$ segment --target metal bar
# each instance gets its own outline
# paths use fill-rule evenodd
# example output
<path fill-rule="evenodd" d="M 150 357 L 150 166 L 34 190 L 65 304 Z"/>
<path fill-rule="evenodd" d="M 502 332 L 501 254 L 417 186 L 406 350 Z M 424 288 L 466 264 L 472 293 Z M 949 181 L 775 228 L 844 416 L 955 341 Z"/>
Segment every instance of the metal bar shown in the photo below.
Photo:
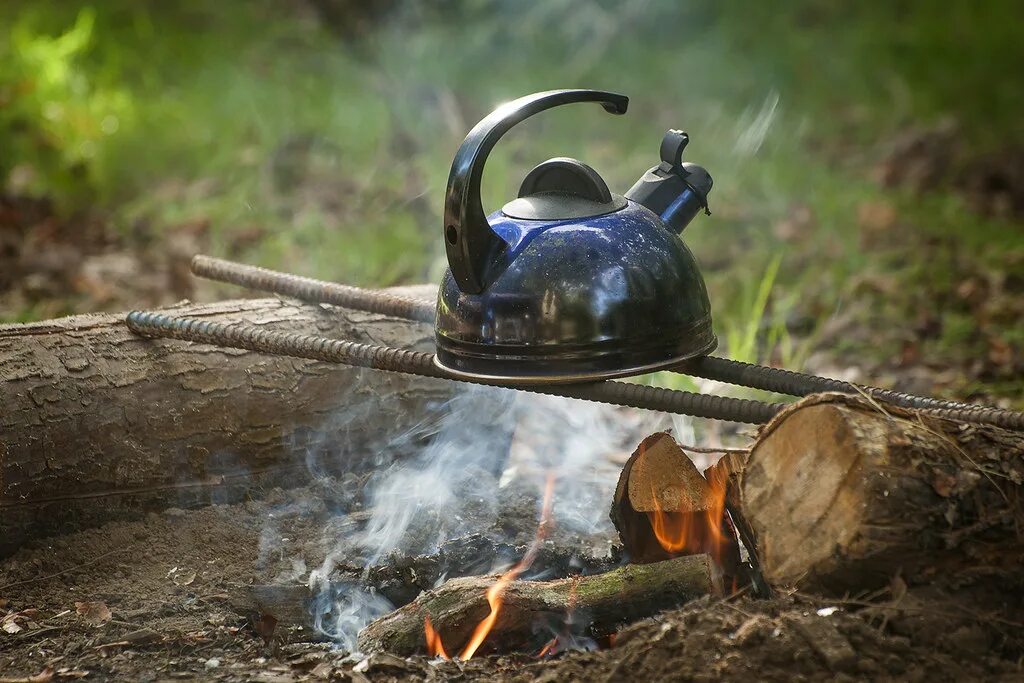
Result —
<path fill-rule="evenodd" d="M 782 394 L 804 396 L 812 393 L 833 392 L 857 395 L 863 393 L 882 401 L 908 408 L 916 409 L 962 421 L 989 424 L 1009 429 L 1024 430 L 1024 413 L 982 405 L 925 397 L 777 368 L 763 366 L 722 358 L 707 356 L 687 361 L 680 365 L 677 371 L 690 375 L 741 386 L 751 387 Z"/>
<path fill-rule="evenodd" d="M 191 270 L 195 275 L 203 278 L 237 285 L 255 290 L 275 293 L 312 303 L 326 303 L 364 311 L 423 322 L 433 323 L 435 318 L 434 305 L 417 299 L 390 294 L 383 292 L 308 278 L 206 256 L 196 255 L 191 262 Z"/>
<path fill-rule="evenodd" d="M 449 374 L 434 363 L 434 354 L 299 334 L 278 332 L 247 324 L 227 324 L 191 318 L 181 318 L 153 312 L 132 311 L 125 320 L 132 331 L 143 336 L 169 338 L 280 355 L 472 383 L 611 404 L 714 419 L 755 424 L 766 422 L 783 408 L 782 404 L 699 394 L 623 382 L 611 381 L 563 385 L 511 386 L 495 382 L 466 380 Z"/>
<path fill-rule="evenodd" d="M 992 407 L 920 396 L 787 370 L 709 356 L 688 361 L 669 371 L 777 393 L 798 396 L 829 391 L 856 395 L 862 393 L 897 406 L 927 411 L 932 414 L 962 421 L 989 424 L 1011 429 L 1024 430 L 1024 413 Z M 362 288 L 341 285 L 199 255 L 192 260 L 192 270 L 197 276 L 288 296 L 312 303 L 326 303 L 424 322 L 434 322 L 434 304 L 415 299 Z"/>

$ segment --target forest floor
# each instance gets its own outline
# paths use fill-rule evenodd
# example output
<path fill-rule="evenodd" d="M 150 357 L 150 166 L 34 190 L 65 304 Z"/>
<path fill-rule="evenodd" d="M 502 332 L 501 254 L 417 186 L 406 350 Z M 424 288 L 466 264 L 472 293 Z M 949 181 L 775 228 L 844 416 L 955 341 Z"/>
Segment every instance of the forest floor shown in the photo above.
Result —
<path fill-rule="evenodd" d="M 333 541 L 322 534 L 329 516 L 316 489 L 271 490 L 264 500 L 187 510 L 175 509 L 35 543 L 0 564 L 0 601 L 9 613 L 0 636 L 0 681 L 120 680 L 165 681 L 184 679 L 281 683 L 302 680 L 359 681 L 471 680 L 516 681 L 675 680 L 715 681 L 870 680 L 954 681 L 965 680 L 1020 680 L 1020 661 L 1002 658 L 999 631 L 983 617 L 922 608 L 905 596 L 877 598 L 868 609 L 862 602 L 789 593 L 762 600 L 739 595 L 728 599 L 702 599 L 620 630 L 611 649 L 553 656 L 479 656 L 467 662 L 376 655 L 354 658 L 339 650 L 310 633 L 267 639 L 237 605 L 251 583 L 296 583 L 296 559 L 317 567 Z M 273 516 L 280 547 L 268 553 L 267 520 Z"/>

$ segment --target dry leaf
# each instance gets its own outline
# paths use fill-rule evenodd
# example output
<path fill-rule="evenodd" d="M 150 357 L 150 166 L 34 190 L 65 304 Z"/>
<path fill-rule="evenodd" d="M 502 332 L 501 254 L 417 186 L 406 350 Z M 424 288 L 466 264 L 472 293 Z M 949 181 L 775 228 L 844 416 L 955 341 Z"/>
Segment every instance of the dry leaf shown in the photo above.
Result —
<path fill-rule="evenodd" d="M 278 620 L 273 616 L 269 614 L 263 613 L 259 617 L 253 624 L 254 631 L 268 643 L 272 640 L 278 623 Z"/>
<path fill-rule="evenodd" d="M 898 573 L 890 579 L 890 591 L 893 605 L 897 604 L 906 596 L 908 588 L 906 583 Z"/>
<path fill-rule="evenodd" d="M 32 629 L 38 626 L 31 621 L 39 615 L 38 609 L 30 608 L 19 612 L 15 612 L 5 615 L 0 621 L 0 630 L 9 634 L 15 634 L 27 629 Z"/>
<path fill-rule="evenodd" d="M 192 571 L 182 568 L 174 567 L 168 572 L 167 577 L 171 579 L 174 584 L 178 586 L 186 586 L 192 584 L 196 577 L 196 573 L 193 569 Z"/>
<path fill-rule="evenodd" d="M 92 625 L 97 626 L 109 621 L 112 617 L 112 613 L 105 603 L 100 601 L 92 602 L 84 601 L 82 602 L 75 602 L 76 612 L 83 617 L 86 622 Z"/>
<path fill-rule="evenodd" d="M 31 676 L 18 678 L 4 678 L 0 679 L 5 683 L 48 683 L 54 679 L 54 670 L 48 666 L 39 673 Z"/>

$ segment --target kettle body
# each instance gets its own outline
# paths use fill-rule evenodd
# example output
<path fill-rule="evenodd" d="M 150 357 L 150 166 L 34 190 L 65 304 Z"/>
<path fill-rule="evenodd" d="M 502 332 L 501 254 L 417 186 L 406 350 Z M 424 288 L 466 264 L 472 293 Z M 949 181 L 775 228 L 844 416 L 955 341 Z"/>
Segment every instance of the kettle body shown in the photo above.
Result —
<path fill-rule="evenodd" d="M 519 197 L 472 226 L 473 207 L 466 211 L 450 180 L 447 201 L 445 234 L 450 264 L 439 289 L 435 322 L 438 365 L 455 374 L 470 378 L 515 383 L 566 383 L 646 373 L 713 351 L 716 345 L 707 290 L 694 257 L 677 233 L 706 203 L 705 179 L 695 171 L 689 175 L 700 182 L 680 182 L 669 188 L 654 166 L 625 196 L 612 194 L 595 170 L 576 160 L 555 157 L 533 169 L 523 182 Z M 468 262 L 457 249 L 459 239 L 480 238 L 483 234 Z M 457 156 L 451 175 L 473 173 Z M 591 91 L 554 91 L 554 95 L 583 92 L 594 98 L 608 94 Z M 475 184 L 464 178 L 462 188 Z M 472 143 L 472 132 L 463 147 Z"/>

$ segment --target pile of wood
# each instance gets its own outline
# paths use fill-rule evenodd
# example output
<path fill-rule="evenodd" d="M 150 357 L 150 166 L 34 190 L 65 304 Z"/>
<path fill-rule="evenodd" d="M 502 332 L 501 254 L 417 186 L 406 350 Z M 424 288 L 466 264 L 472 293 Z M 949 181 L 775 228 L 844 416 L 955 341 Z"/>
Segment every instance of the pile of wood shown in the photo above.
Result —
<path fill-rule="evenodd" d="M 765 595 L 773 589 L 805 591 L 864 600 L 886 596 L 882 610 L 923 597 L 935 609 L 951 609 L 951 620 L 997 615 L 1004 623 L 1019 623 L 1024 611 L 1024 434 L 931 418 L 846 395 L 818 395 L 796 403 L 763 428 L 747 455 L 730 454 L 702 475 L 671 436 L 660 432 L 643 441 L 624 467 L 610 512 L 630 563 L 605 574 L 550 581 L 513 581 L 508 586 L 482 652 L 532 651 L 571 617 L 587 636 L 599 642 L 625 624 L 705 595 L 724 597 L 739 591 Z M 360 637 L 361 649 L 407 655 L 427 651 L 428 636 L 442 638 L 448 653 L 457 653 L 494 609 L 487 595 L 497 576 L 454 579 L 365 628 Z M 741 559 L 740 538 L 748 556 Z"/>

